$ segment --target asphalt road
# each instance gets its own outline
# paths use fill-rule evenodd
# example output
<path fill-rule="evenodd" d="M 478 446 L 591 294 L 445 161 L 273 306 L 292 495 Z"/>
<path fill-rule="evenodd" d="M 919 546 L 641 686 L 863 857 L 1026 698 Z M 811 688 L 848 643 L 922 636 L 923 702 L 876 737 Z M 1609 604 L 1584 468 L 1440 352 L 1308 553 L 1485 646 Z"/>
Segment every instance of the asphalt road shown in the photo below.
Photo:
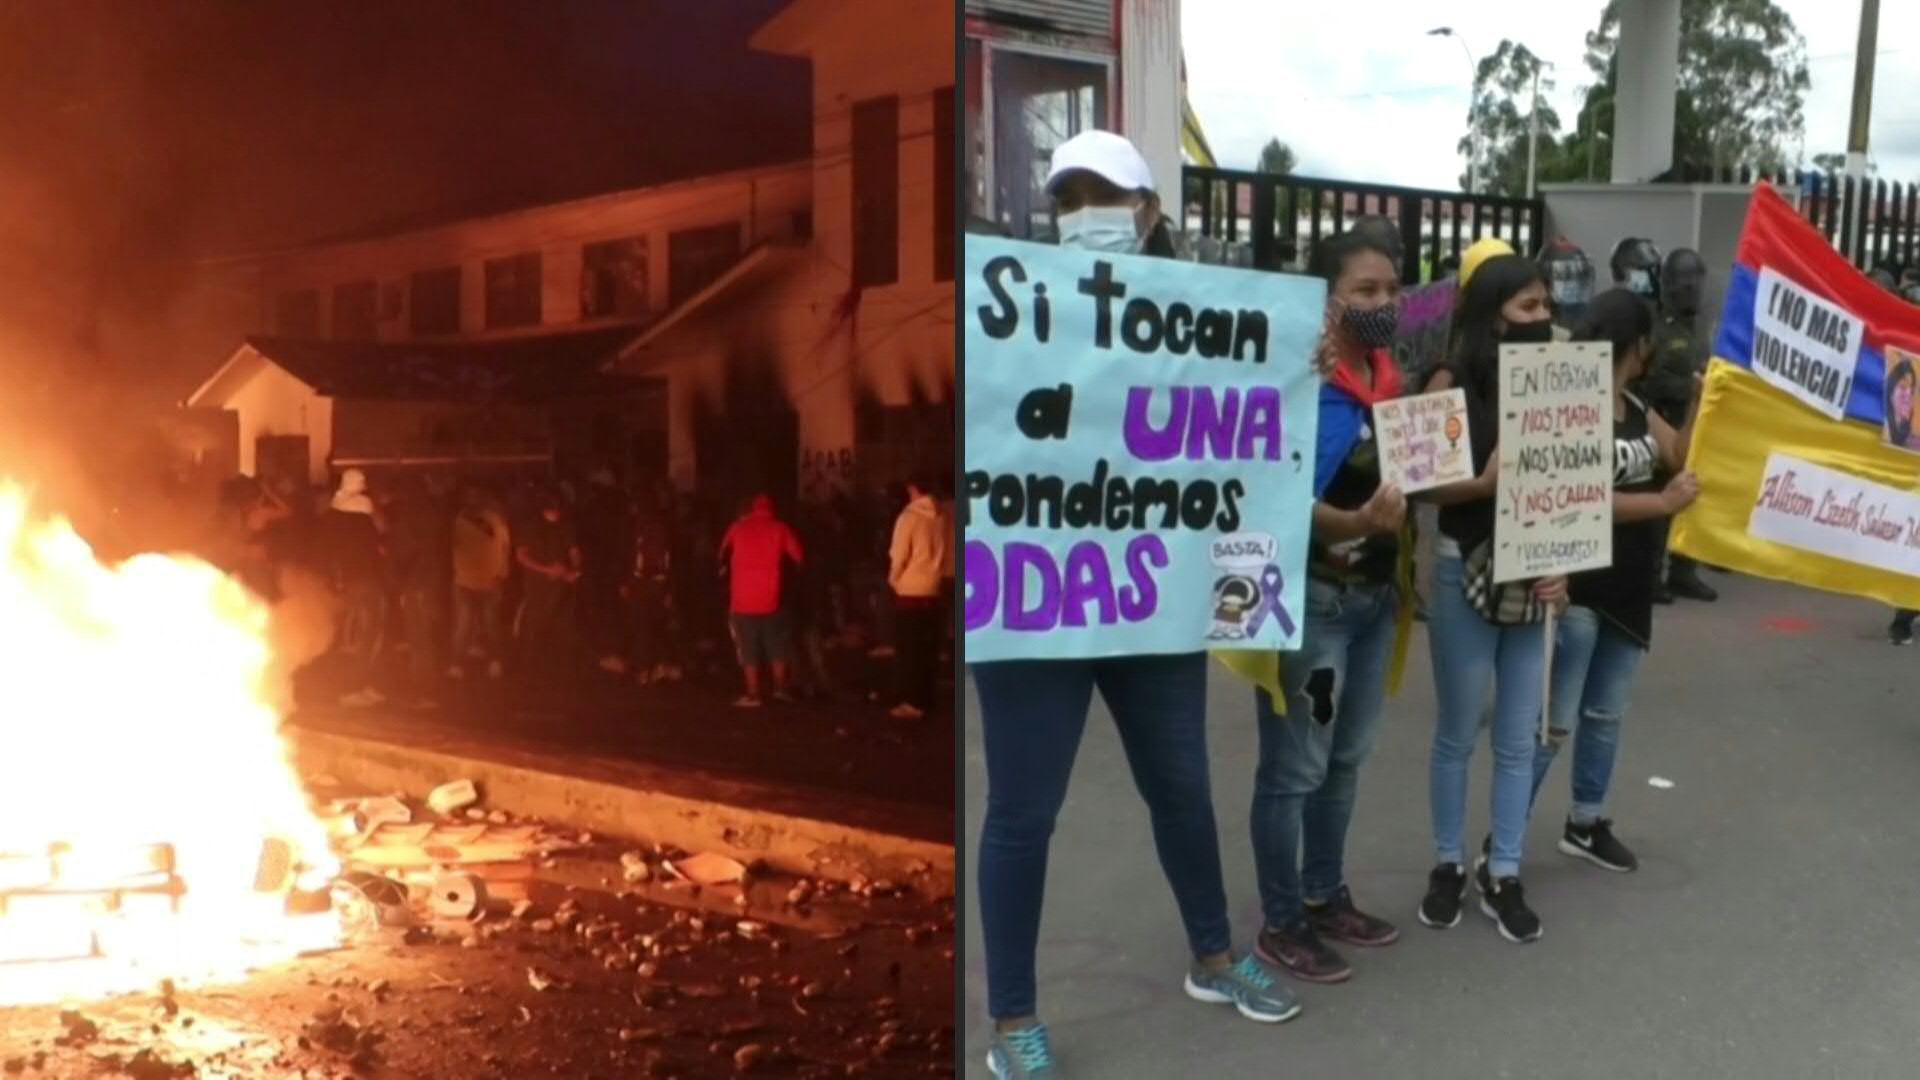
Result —
<path fill-rule="evenodd" d="M 1612 875 L 1554 850 L 1568 798 L 1566 761 L 1557 763 L 1530 831 L 1523 875 L 1546 936 L 1530 946 L 1507 944 L 1473 907 L 1455 930 L 1431 931 L 1413 917 L 1431 862 L 1426 769 L 1435 706 L 1423 628 L 1417 632 L 1403 696 L 1391 702 L 1377 751 L 1363 772 L 1348 856 L 1349 880 L 1359 904 L 1402 926 L 1401 942 L 1381 950 L 1344 949 L 1357 974 L 1342 986 L 1294 985 L 1306 1008 L 1296 1020 L 1270 1028 L 1186 999 L 1179 989 L 1186 948 L 1115 733 L 1103 710 L 1091 722 L 1054 841 L 1040 963 L 1041 1008 L 1067 1076 L 1108 1078 L 1260 1075 L 1447 1078 L 1792 1077 L 1909 1077 L 1920 1075 L 1920 927 L 1920 814 L 1913 813 L 1920 784 L 1920 651 L 1886 644 L 1887 613 L 1872 603 L 1710 573 L 1722 601 L 1663 609 L 1626 725 L 1611 807 L 1618 835 L 1642 858 L 1637 874 Z M 1221 670 L 1209 685 L 1214 792 L 1239 949 L 1260 925 L 1246 822 L 1256 750 L 1249 691 Z M 986 1076 L 984 978 L 973 895 L 966 891 L 965 1076 Z M 967 705 L 965 860 L 974 859 L 986 786 L 972 697 Z M 1467 835 L 1486 829 L 1489 753 L 1483 736 L 1475 754 Z"/>

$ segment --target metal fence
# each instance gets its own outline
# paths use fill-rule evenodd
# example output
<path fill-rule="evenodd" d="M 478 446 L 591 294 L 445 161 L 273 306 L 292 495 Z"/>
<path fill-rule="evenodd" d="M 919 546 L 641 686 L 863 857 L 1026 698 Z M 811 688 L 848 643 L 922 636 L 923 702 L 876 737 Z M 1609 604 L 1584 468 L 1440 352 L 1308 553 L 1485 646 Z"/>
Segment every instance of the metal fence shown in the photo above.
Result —
<path fill-rule="evenodd" d="M 1405 253 L 1401 274 L 1408 285 L 1436 279 L 1444 258 L 1457 260 L 1463 248 L 1488 235 L 1507 240 L 1517 252 L 1532 253 L 1544 236 L 1545 201 L 1297 176 L 1189 166 L 1183 170 L 1182 222 L 1204 252 L 1219 249 L 1219 257 L 1204 259 L 1278 270 L 1300 271 L 1320 238 L 1344 232 L 1355 217 L 1378 213 L 1397 223 Z"/>
<path fill-rule="evenodd" d="M 1676 182 L 1750 185 L 1755 182 L 1769 182 L 1791 193 L 1798 190 L 1797 208 L 1851 264 L 1865 271 L 1884 266 L 1899 268 L 1914 267 L 1920 256 L 1920 184 L 1851 177 L 1813 170 L 1757 172 L 1748 168 L 1679 166 L 1667 177 Z"/>

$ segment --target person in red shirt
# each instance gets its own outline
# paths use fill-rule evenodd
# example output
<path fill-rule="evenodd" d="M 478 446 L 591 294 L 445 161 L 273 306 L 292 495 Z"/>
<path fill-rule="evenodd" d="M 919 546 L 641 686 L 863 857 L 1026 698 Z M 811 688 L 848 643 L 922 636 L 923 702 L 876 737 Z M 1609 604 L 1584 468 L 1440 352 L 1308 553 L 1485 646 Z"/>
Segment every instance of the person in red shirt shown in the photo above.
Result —
<path fill-rule="evenodd" d="M 791 701 L 788 691 L 790 632 L 781 604 L 783 563 L 787 558 L 798 564 L 804 561 L 802 548 L 794 531 L 776 516 L 771 498 L 763 493 L 754 497 L 747 512 L 733 523 L 719 544 L 719 557 L 726 562 L 730 579 L 730 625 L 745 680 L 745 694 L 734 702 L 737 707 L 758 707 L 762 704 L 760 667 L 771 666 L 776 701 Z"/>

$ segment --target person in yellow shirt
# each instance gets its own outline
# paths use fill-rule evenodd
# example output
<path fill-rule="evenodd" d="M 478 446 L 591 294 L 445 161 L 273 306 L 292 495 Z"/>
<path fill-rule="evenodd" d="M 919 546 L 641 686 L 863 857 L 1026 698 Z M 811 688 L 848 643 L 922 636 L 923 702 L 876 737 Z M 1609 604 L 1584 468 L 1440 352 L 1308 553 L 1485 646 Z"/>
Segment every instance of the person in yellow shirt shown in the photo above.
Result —
<path fill-rule="evenodd" d="M 454 583 L 454 629 L 448 677 L 458 679 L 464 676 L 464 662 L 470 658 L 486 660 L 488 676 L 496 680 L 502 675 L 501 612 L 504 589 L 511 565 L 511 536 L 505 518 L 480 486 L 468 486 L 463 492 L 461 508 L 452 525 L 452 558 Z"/>

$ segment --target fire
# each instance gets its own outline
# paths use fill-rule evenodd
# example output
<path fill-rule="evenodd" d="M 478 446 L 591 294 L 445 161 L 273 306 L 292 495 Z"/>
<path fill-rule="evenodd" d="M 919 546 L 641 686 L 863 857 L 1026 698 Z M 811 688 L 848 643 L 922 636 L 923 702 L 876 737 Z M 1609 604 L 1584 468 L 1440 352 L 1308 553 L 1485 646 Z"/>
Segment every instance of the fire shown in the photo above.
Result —
<path fill-rule="evenodd" d="M 338 941 L 336 918 L 287 914 L 286 881 L 296 873 L 320 888 L 337 868 L 281 742 L 267 607 L 246 589 L 203 561 L 151 554 L 104 566 L 64 519 L 37 517 L 19 486 L 0 484 L 0 1003 L 45 1002 L 154 988 L 164 977 L 191 983 L 224 978 Z"/>

